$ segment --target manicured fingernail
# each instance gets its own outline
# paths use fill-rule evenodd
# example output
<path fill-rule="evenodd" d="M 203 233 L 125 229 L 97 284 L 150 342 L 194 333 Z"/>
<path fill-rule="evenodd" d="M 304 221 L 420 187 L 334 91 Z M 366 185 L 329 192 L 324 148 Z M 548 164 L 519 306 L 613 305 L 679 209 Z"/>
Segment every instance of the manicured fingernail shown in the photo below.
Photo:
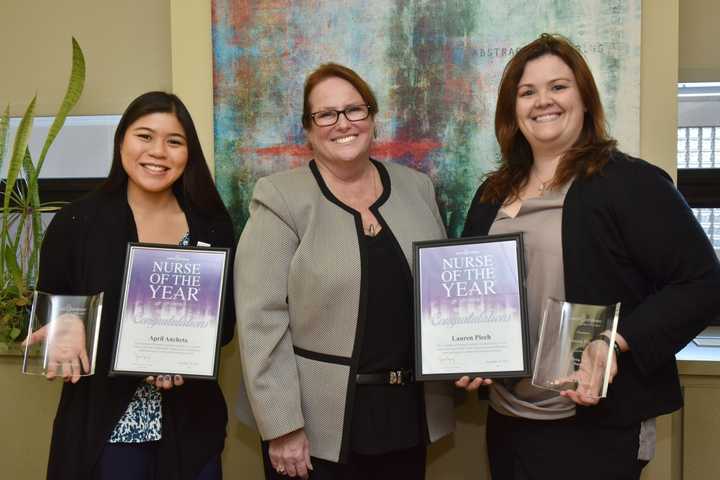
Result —
<path fill-rule="evenodd" d="M 181 376 L 179 375 L 175 375 L 174 378 L 175 382 L 180 382 L 181 380 Z"/>
<path fill-rule="evenodd" d="M 171 380 L 171 376 L 169 375 L 165 375 L 164 378 L 165 381 L 169 381 Z"/>

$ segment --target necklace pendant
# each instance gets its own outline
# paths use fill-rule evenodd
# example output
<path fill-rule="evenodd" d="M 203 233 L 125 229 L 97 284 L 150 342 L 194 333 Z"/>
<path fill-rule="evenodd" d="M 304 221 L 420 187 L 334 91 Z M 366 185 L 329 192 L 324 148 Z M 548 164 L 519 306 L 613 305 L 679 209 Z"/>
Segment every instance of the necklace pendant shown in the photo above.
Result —
<path fill-rule="evenodd" d="M 538 187 L 537 191 L 539 196 L 543 196 L 546 191 L 551 183 L 552 182 L 552 178 L 546 181 L 543 181 L 533 169 L 530 170 L 530 175 L 534 177 L 535 177 L 538 183 Z"/>
<path fill-rule="evenodd" d="M 539 186 L 538 187 L 538 195 L 542 197 L 547 192 L 548 188 L 548 186 L 550 182 L 549 181 L 547 182 L 540 182 Z"/>

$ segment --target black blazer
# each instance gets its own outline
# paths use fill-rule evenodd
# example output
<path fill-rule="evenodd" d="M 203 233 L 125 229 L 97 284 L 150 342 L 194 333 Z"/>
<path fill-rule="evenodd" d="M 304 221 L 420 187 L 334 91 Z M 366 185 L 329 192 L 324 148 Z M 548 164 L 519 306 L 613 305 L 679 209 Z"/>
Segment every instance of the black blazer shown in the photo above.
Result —
<path fill-rule="evenodd" d="M 91 473 L 114 427 L 125 411 L 140 380 L 132 377 L 108 378 L 113 338 L 115 332 L 127 242 L 137 241 L 137 231 L 124 188 L 121 193 L 95 192 L 61 210 L 53 219 L 47 230 L 42 246 L 38 290 L 60 294 L 92 294 L 105 291 L 95 374 L 74 384 L 64 384 L 53 428 L 47 479 L 82 480 L 91 478 Z M 228 412 L 218 382 L 187 379 L 184 385 L 163 392 L 162 409 L 162 440 L 159 447 L 158 478 L 195 480 L 203 466 L 223 449 Z M 227 215 L 211 220 L 186 207 L 179 198 L 188 222 L 191 244 L 201 241 L 217 247 L 234 247 L 234 237 L 231 223 Z M 222 337 L 223 344 L 229 342 L 233 335 L 235 321 L 232 280 L 234 275 L 229 271 Z"/>
<path fill-rule="evenodd" d="M 596 304 L 622 303 L 618 329 L 632 349 L 618 357 L 618 373 L 608 391 L 608 396 L 595 407 L 577 407 L 578 418 L 608 425 L 625 426 L 679 409 L 683 405 L 675 358 L 675 354 L 697 335 L 720 310 L 720 266 L 711 244 L 686 203 L 664 170 L 616 151 L 601 172 L 591 177 L 575 180 L 566 195 L 562 216 L 562 242 L 566 299 L 570 302 Z M 467 218 L 463 236 L 486 235 L 501 205 L 480 203 L 483 186 L 476 193 Z"/>

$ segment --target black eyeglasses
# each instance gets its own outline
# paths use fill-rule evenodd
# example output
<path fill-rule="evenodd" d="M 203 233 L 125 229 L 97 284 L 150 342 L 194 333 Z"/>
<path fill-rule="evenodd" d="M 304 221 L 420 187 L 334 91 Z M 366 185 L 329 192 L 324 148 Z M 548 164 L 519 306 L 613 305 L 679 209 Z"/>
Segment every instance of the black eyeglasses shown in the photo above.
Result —
<path fill-rule="evenodd" d="M 351 105 L 342 110 L 335 110 L 331 109 L 327 110 L 322 110 L 311 114 L 310 116 L 317 127 L 325 127 L 334 125 L 338 122 L 340 114 L 343 114 L 348 121 L 353 122 L 361 121 L 367 119 L 372 108 L 368 105 Z"/>

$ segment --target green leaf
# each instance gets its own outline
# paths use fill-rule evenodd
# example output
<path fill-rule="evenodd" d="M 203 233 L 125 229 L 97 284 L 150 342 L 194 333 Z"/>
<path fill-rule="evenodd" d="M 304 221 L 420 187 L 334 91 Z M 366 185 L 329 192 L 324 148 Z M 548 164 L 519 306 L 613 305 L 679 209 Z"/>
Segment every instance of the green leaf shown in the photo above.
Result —
<path fill-rule="evenodd" d="M 4 295 L 6 299 L 13 298 L 14 298 L 20 295 L 20 292 L 15 285 L 10 285 L 3 290 L 3 291 L 5 295 Z M 3 304 L 9 306 L 11 302 L 7 301 Z M 14 312 L 14 307 L 13 310 Z"/>
<path fill-rule="evenodd" d="M 2 228 L 0 231 L 0 274 L 2 274 L 2 283 L 4 286 L 7 282 L 6 272 L 9 272 L 11 266 L 7 264 L 7 259 L 6 250 L 10 247 L 8 238 L 10 238 L 9 232 L 10 224 L 12 220 L 10 207 L 11 199 L 27 146 L 32 127 L 37 96 L 34 96 L 27 108 L 19 125 L 16 133 L 13 148 L 8 167 L 2 213 Z M 13 259 L 16 264 L 16 260 L 13 254 Z M 10 275 L 14 277 L 11 271 Z"/>
<path fill-rule="evenodd" d="M 3 207 L 3 211 L 4 217 L 10 203 L 10 196 L 15 186 L 16 181 L 22 165 L 22 161 L 27 147 L 32 127 L 37 96 L 34 96 L 27 108 L 25 113 L 20 123 L 15 137 L 12 154 L 8 168 Z M 5 217 L 3 224 L 5 227 Z"/>
<path fill-rule="evenodd" d="M 16 222 L 14 222 L 15 231 L 15 235 L 13 240 L 8 244 L 12 246 L 13 250 L 17 253 L 21 250 L 22 243 L 22 236 L 24 232 L 26 222 L 28 220 L 26 215 L 18 214 L 16 217 Z"/>
<path fill-rule="evenodd" d="M 58 201 L 54 202 L 45 202 L 41 204 L 39 209 L 41 213 L 51 213 L 60 210 L 63 206 L 69 203 L 66 201 Z"/>
<path fill-rule="evenodd" d="M 16 298 L 14 303 L 17 307 L 21 307 L 26 306 L 29 304 L 29 299 L 24 296 L 20 296 Z"/>
<path fill-rule="evenodd" d="M 20 292 L 24 291 L 24 284 L 21 270 L 18 264 L 16 254 L 16 250 L 9 246 L 7 246 L 4 253 L 5 263 L 6 267 L 10 274 L 13 281 Z"/>
<path fill-rule="evenodd" d="M 2 205 L 2 218 L 0 234 L 0 288 L 16 285 L 19 291 L 25 291 L 27 282 L 32 282 L 36 277 L 39 251 L 42 234 L 40 213 L 56 208 L 56 204 L 40 204 L 38 192 L 38 180 L 41 168 L 49 150 L 64 124 L 67 116 L 79 100 L 85 81 L 85 60 L 82 51 L 74 37 L 72 43 L 72 66 L 66 93 L 45 139 L 38 162 L 34 165 L 27 147 L 32 126 L 37 96 L 32 99 L 18 127 L 12 151 L 9 157 L 8 171 Z M 9 126 L 9 107 L 4 117 L 0 117 L 0 137 L 5 138 L 6 122 Z M 22 168 L 27 180 L 27 188 L 17 188 L 17 182 Z M 4 151 L 6 143 L 0 139 L 0 151 Z M 21 235 L 25 241 L 24 247 L 20 243 Z"/>
<path fill-rule="evenodd" d="M 39 175 L 46 156 L 49 149 L 64 124 L 67 116 L 79 99 L 84 88 L 86 69 L 84 55 L 76 39 L 73 36 L 72 41 L 73 56 L 72 54 L 72 68 L 65 96 L 52 124 L 50 128 L 38 160 L 36 170 L 36 175 Z"/>
<path fill-rule="evenodd" d="M 4 161 L 5 151 L 6 148 L 9 129 L 9 104 L 5 110 L 5 111 L 0 119 L 0 171 L 2 171 L 2 166 Z"/>
<path fill-rule="evenodd" d="M 32 246 L 27 265 L 27 280 L 29 284 L 33 285 L 37 273 L 36 266 L 42 239 L 41 205 L 38 190 L 38 178 L 36 174 L 36 170 L 33 164 L 31 155 L 29 150 L 27 150 L 23 161 L 23 165 L 28 181 L 27 189 L 28 187 L 27 197 L 29 204 L 29 214 L 31 218 L 32 238 Z"/>
<path fill-rule="evenodd" d="M 15 327 L 13 328 L 12 328 L 9 334 L 9 336 L 12 340 L 16 340 L 20 335 L 21 334 L 21 330 L 19 328 Z"/>
<path fill-rule="evenodd" d="M 28 177 L 28 197 L 32 198 L 34 193 L 36 194 L 38 190 L 38 181 L 32 182 L 31 179 L 35 174 L 36 170 L 34 165 L 32 161 L 32 157 L 30 152 L 28 148 L 26 148 L 25 153 L 23 157 L 23 162 L 22 166 L 25 173 L 27 179 Z"/>

